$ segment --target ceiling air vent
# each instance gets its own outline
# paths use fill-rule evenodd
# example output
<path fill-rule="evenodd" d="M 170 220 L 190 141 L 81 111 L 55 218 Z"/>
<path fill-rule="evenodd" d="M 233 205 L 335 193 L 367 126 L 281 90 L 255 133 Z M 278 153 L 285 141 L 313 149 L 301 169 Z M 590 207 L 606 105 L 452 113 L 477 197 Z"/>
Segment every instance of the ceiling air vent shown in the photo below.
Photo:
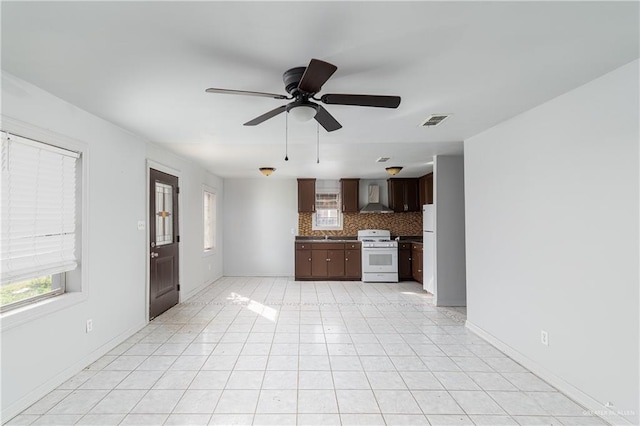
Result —
<path fill-rule="evenodd" d="M 425 120 L 420 124 L 420 126 L 427 127 L 434 127 L 438 125 L 444 121 L 444 120 L 450 116 L 450 114 L 432 114 Z"/>
<path fill-rule="evenodd" d="M 381 163 L 386 162 L 391 158 L 389 157 L 381 157 L 376 160 L 376 162 L 377 162 Z"/>

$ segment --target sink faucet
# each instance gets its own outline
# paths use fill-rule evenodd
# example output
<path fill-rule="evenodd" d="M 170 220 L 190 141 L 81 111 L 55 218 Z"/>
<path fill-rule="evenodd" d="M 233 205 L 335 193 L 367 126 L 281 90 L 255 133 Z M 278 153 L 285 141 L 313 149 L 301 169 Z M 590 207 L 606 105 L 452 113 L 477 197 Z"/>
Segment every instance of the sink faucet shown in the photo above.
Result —
<path fill-rule="evenodd" d="M 324 238 L 326 240 L 328 240 L 328 235 L 325 235 Z"/>

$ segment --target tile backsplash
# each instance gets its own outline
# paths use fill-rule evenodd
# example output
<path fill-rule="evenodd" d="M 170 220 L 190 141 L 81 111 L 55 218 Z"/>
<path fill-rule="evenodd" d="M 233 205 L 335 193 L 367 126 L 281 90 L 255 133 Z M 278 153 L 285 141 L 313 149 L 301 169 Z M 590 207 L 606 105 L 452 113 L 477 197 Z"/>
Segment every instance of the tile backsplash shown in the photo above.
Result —
<path fill-rule="evenodd" d="M 301 236 L 357 236 L 358 230 L 367 229 L 390 229 L 391 235 L 410 236 L 417 236 L 422 235 L 422 212 L 410 212 L 408 213 L 372 214 L 352 213 L 345 213 L 343 216 L 343 230 L 335 231 L 316 231 L 312 230 L 312 213 L 298 213 L 298 234 Z"/>

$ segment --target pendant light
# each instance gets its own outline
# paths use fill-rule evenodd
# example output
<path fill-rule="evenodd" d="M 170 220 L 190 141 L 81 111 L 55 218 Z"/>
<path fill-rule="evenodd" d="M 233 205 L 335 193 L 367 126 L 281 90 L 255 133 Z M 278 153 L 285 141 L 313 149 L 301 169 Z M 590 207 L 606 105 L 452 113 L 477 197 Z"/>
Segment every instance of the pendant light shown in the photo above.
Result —
<path fill-rule="evenodd" d="M 265 176 L 270 176 L 276 169 L 272 167 L 262 167 L 258 170 Z"/>
<path fill-rule="evenodd" d="M 385 170 L 391 175 L 396 175 L 401 171 L 403 167 L 399 166 L 390 166 L 392 167 L 387 167 Z"/>

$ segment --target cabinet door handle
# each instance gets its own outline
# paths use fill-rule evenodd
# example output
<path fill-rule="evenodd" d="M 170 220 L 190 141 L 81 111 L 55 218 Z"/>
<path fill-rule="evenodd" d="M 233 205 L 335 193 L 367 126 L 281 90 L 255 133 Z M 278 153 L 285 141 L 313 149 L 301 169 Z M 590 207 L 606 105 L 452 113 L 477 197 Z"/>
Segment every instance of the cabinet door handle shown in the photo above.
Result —
<path fill-rule="evenodd" d="M 327 263 L 328 262 L 332 259 L 326 259 Z"/>
<path fill-rule="evenodd" d="M 350 259 L 346 258 L 345 257 L 345 261 L 348 261 Z"/>
<path fill-rule="evenodd" d="M 310 262 L 313 260 L 310 258 L 307 260 Z"/>

